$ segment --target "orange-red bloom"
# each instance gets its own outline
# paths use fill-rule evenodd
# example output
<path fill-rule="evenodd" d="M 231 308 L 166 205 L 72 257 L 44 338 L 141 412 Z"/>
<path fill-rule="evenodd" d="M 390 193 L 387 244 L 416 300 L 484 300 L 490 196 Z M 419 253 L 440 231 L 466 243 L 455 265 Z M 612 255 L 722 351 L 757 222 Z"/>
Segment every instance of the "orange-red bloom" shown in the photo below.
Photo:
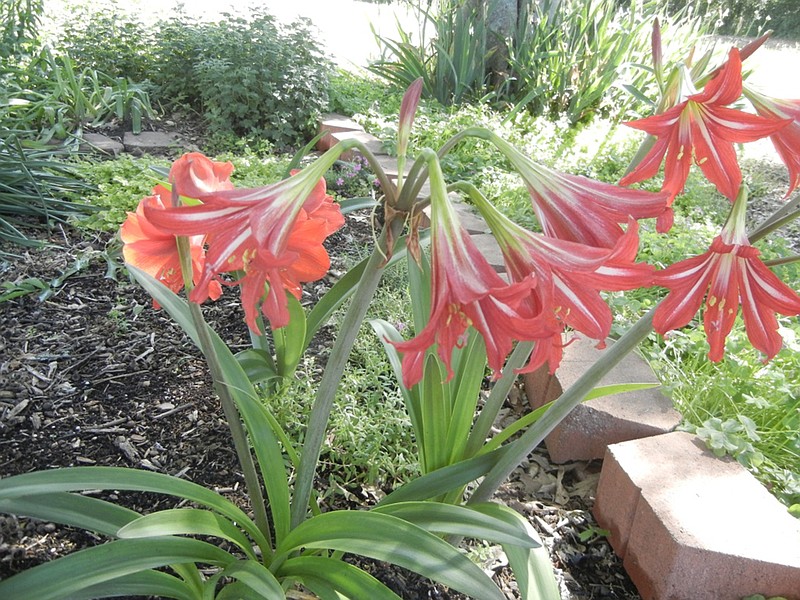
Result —
<path fill-rule="evenodd" d="M 140 202 L 135 212 L 129 212 L 126 220 L 121 227 L 120 236 L 123 242 L 123 255 L 126 262 L 146 272 L 176 293 L 182 289 L 184 284 L 177 247 L 175 235 L 164 232 L 152 224 L 145 215 L 144 206 L 148 205 L 151 210 L 164 210 L 166 199 L 170 198 L 171 191 L 160 185 L 153 189 L 153 195 L 145 198 Z M 204 270 L 205 256 L 203 234 L 189 237 L 192 265 L 192 280 L 197 282 Z M 209 288 L 209 297 L 215 300 L 222 294 L 218 283 Z M 158 303 L 154 301 L 154 306 L 158 309 Z"/>
<path fill-rule="evenodd" d="M 201 153 L 187 153 L 174 162 L 170 170 L 169 179 L 182 196 L 201 200 L 208 195 L 223 190 L 230 190 L 235 187 L 229 178 L 235 168 L 231 162 L 217 162 L 209 159 Z"/>
<path fill-rule="evenodd" d="M 658 171 L 663 160 L 665 167 L 663 189 L 673 198 L 683 190 L 692 160 L 699 166 L 707 178 L 717 187 L 718 191 L 733 201 L 738 193 L 742 177 L 733 144 L 753 141 L 774 133 L 786 125 L 788 121 L 754 115 L 727 107 L 742 95 L 741 59 L 739 51 L 733 48 L 725 65 L 700 93 L 689 95 L 686 100 L 662 113 L 626 124 L 655 136 L 658 141 L 632 172 L 621 179 L 620 184 L 627 185 L 653 177 Z"/>
<path fill-rule="evenodd" d="M 207 253 L 204 271 L 190 297 L 192 302 L 201 302 L 208 297 L 214 284 L 224 272 L 244 272 L 239 281 L 246 321 L 251 330 L 258 332 L 258 303 L 274 329 L 288 324 L 289 314 L 284 288 L 299 297 L 301 283 L 318 279 L 324 276 L 329 267 L 329 258 L 322 244 L 326 237 L 343 225 L 344 219 L 338 207 L 326 193 L 324 179 L 302 172 L 297 175 L 272 185 L 251 189 L 230 189 L 203 193 L 202 205 L 182 207 L 158 211 L 145 206 L 145 214 L 159 229 L 177 235 L 207 235 Z M 175 176 L 172 180 L 180 193 L 185 193 L 180 186 L 192 177 Z M 196 186 L 193 192 L 203 191 Z"/>
<path fill-rule="evenodd" d="M 673 264 L 656 275 L 656 284 L 669 288 L 670 292 L 657 309 L 653 321 L 655 330 L 662 334 L 688 324 L 697 312 L 705 297 L 704 328 L 710 345 L 709 358 L 718 362 L 724 354 L 724 342 L 731 330 L 741 303 L 744 322 L 748 337 L 753 346 L 771 359 L 780 350 L 782 342 L 775 313 L 791 316 L 800 314 L 800 296 L 780 280 L 759 258 L 759 251 L 749 243 L 745 230 L 746 193 L 742 192 L 736 201 L 728 221 L 719 236 L 714 239 L 709 250 L 704 254 Z"/>
<path fill-rule="evenodd" d="M 770 135 L 771 140 L 776 150 L 788 169 L 789 177 L 789 188 L 786 194 L 787 198 L 800 184 L 800 100 L 785 100 L 770 98 L 746 88 L 744 92 L 746 98 L 752 103 L 759 115 L 772 119 L 790 121 L 785 127 Z"/>
<path fill-rule="evenodd" d="M 402 354 L 403 385 L 410 388 L 422 379 L 426 351 L 435 344 L 438 355 L 447 369 L 448 379 L 453 376 L 451 361 L 453 348 L 462 344 L 465 331 L 472 325 L 485 340 L 488 364 L 495 374 L 499 374 L 515 340 L 535 340 L 554 335 L 542 320 L 520 314 L 518 309 L 536 283 L 533 278 L 511 284 L 505 283 L 475 246 L 469 235 L 458 222 L 458 218 L 445 193 L 432 195 L 432 232 L 431 251 L 432 255 L 431 310 L 428 325 L 411 340 L 394 344 Z"/>
<path fill-rule="evenodd" d="M 524 281 L 533 277 L 539 284 L 531 289 L 527 300 L 533 313 L 554 324 L 560 333 L 566 325 L 604 343 L 610 332 L 612 321 L 611 310 L 601 297 L 600 291 L 622 291 L 652 285 L 655 269 L 647 264 L 634 262 L 638 248 L 638 223 L 633 219 L 629 220 L 627 230 L 610 249 L 590 246 L 530 232 L 508 219 L 483 198 L 476 198 L 477 205 L 492 230 L 503 254 L 510 278 L 515 282 Z M 560 361 L 561 336 L 551 336 L 537 341 L 529 364 L 523 371 L 531 371 L 547 361 L 552 373 Z"/>

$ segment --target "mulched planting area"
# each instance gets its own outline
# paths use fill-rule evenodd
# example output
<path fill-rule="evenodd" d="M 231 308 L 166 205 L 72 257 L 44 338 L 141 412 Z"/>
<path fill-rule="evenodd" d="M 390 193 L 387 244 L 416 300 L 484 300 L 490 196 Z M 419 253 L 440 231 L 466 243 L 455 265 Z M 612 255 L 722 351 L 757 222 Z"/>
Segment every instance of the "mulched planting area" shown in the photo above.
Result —
<path fill-rule="evenodd" d="M 146 293 L 120 270 L 116 280 L 106 277 L 107 265 L 101 253 L 109 239 L 84 240 L 77 231 L 62 226 L 51 233 L 51 246 L 39 249 L 0 248 L 15 255 L 0 256 L 0 280 L 21 282 L 29 277 L 49 281 L 61 275 L 79 256 L 95 256 L 86 268 L 69 277 L 44 300 L 32 293 L 0 303 L 0 475 L 5 476 L 41 469 L 87 465 L 125 466 L 176 475 L 221 492 L 248 510 L 241 477 L 227 429 L 205 365 L 197 350 L 164 312 L 154 310 Z M 518 471 L 496 497 L 529 517 L 552 554 L 567 599 L 603 598 L 632 600 L 639 597 L 610 547 L 601 536 L 584 543 L 578 537 L 594 523 L 589 511 L 599 471 L 599 464 L 552 465 L 541 448 Z M 93 533 L 16 516 L 0 515 L 0 578 L 89 545 L 105 542 Z M 355 561 L 407 599 L 428 598 L 457 599 L 461 596 L 402 569 L 353 557 Z M 239 310 L 235 290 L 228 289 L 221 300 L 203 307 L 208 320 L 236 351 L 248 346 L 247 332 Z M 364 217 L 350 217 L 344 229 L 331 238 L 332 273 L 342 272 L 344 256 L 369 242 L 370 229 Z M 176 500 L 145 493 L 118 492 L 101 496 L 142 512 L 174 507 Z M 513 598 L 515 586 L 499 553 L 488 547 L 483 567 L 495 573 L 498 584 Z M 524 398 L 515 389 L 503 414 L 509 420 L 528 409 Z M 352 495 L 330 508 L 353 507 Z M 310 291 L 313 296 L 325 290 L 325 281 Z M 321 352 L 327 343 L 322 340 L 316 348 Z"/>

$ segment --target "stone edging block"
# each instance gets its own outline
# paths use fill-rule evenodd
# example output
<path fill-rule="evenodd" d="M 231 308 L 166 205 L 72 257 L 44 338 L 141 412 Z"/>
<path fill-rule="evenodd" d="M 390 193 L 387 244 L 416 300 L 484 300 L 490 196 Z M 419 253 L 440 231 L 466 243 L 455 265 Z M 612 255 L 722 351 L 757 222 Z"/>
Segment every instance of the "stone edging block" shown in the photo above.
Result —
<path fill-rule="evenodd" d="M 681 431 L 610 445 L 604 461 L 593 512 L 600 526 L 611 530 L 610 541 L 644 600 L 738 600 L 747 595 L 781 596 L 790 600 L 800 600 L 800 522 L 749 473 L 734 459 L 716 457 L 693 435 Z"/>

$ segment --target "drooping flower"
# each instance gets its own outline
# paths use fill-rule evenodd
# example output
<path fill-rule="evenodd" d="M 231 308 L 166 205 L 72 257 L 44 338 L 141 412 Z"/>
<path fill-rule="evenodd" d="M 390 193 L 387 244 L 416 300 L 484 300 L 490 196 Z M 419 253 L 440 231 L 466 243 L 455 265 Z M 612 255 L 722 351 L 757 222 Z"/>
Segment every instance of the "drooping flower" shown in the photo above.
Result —
<path fill-rule="evenodd" d="M 613 248 L 624 233 L 622 225 L 628 223 L 630 217 L 637 219 L 656 217 L 660 220 L 671 223 L 672 216 L 667 194 L 630 189 L 589 179 L 584 177 L 561 173 L 534 162 L 499 137 L 492 135 L 492 141 L 514 165 L 524 180 L 530 193 L 534 211 L 545 234 L 559 239 L 602 248 Z"/>
<path fill-rule="evenodd" d="M 202 302 L 209 294 L 212 285 L 223 272 L 243 272 L 240 284 L 246 321 L 251 330 L 258 332 L 258 304 L 274 329 L 286 326 L 289 317 L 284 288 L 299 297 L 301 283 L 321 278 L 329 269 L 329 258 L 322 244 L 325 238 L 342 226 L 344 219 L 338 207 L 326 193 L 325 183 L 317 168 L 306 170 L 278 183 L 258 188 L 221 190 L 203 196 L 201 205 L 154 211 L 145 206 L 145 214 L 158 227 L 167 232 L 178 235 L 207 234 L 207 253 L 204 271 L 190 297 L 192 302 Z M 180 180 L 176 178 L 173 185 L 180 186 Z"/>
<path fill-rule="evenodd" d="M 767 97 L 749 88 L 744 88 L 744 94 L 760 115 L 772 119 L 790 121 L 785 127 L 770 135 L 771 140 L 775 148 L 788 170 L 789 176 L 789 188 L 786 194 L 787 198 L 800 184 L 800 99 L 794 100 L 784 100 Z"/>
<path fill-rule="evenodd" d="M 163 231 L 151 223 L 145 214 L 145 205 L 152 211 L 164 210 L 172 193 L 163 186 L 159 185 L 154 188 L 152 195 L 145 198 L 140 202 L 135 212 L 129 212 L 126 221 L 121 225 L 120 236 L 123 242 L 123 255 L 126 262 L 146 272 L 176 293 L 184 287 L 184 279 L 182 274 L 175 235 Z M 204 242 L 205 236 L 201 234 L 189 237 L 192 267 L 192 278 L 195 283 L 199 280 L 204 270 L 205 258 Z M 219 282 L 213 282 L 208 291 L 208 296 L 215 300 L 222 294 Z M 154 301 L 154 306 L 158 307 L 158 303 Z"/>
<path fill-rule="evenodd" d="M 170 169 L 169 180 L 179 190 L 181 195 L 191 198 L 202 200 L 207 195 L 223 190 L 230 190 L 235 187 L 230 181 L 230 176 L 234 169 L 234 165 L 229 162 L 214 162 L 202 154 L 194 152 L 185 154 L 175 161 Z"/>
<path fill-rule="evenodd" d="M 481 196 L 475 196 L 474 200 L 500 246 L 511 281 L 518 282 L 534 277 L 539 284 L 530 290 L 529 302 L 533 313 L 552 322 L 559 322 L 558 331 L 567 326 L 597 340 L 603 345 L 610 332 L 612 321 L 611 311 L 600 295 L 600 291 L 621 291 L 652 285 L 655 270 L 651 265 L 635 262 L 638 246 L 638 223 L 630 218 L 627 229 L 612 248 L 595 247 L 531 232 L 511 221 Z M 563 344 L 559 336 L 538 341 L 530 362 L 524 371 L 533 370 L 545 362 L 549 363 L 550 372 L 554 372 L 560 360 L 560 349 Z"/>
<path fill-rule="evenodd" d="M 517 309 L 537 283 L 533 277 L 511 284 L 506 283 L 495 271 L 477 248 L 469 235 L 459 222 L 455 211 L 447 197 L 440 171 L 436 162 L 431 168 L 432 200 L 431 205 L 431 308 L 428 324 L 411 339 L 394 345 L 403 354 L 402 367 L 404 385 L 410 388 L 421 380 L 427 350 L 436 344 L 437 354 L 447 369 L 448 379 L 452 377 L 451 358 L 453 348 L 462 344 L 467 327 L 473 326 L 485 340 L 488 365 L 495 373 L 499 374 L 515 340 L 532 340 L 554 335 L 553 331 L 541 320 L 532 315 L 522 315 Z"/>
<path fill-rule="evenodd" d="M 665 167 L 663 189 L 674 199 L 683 189 L 693 160 L 720 192 L 732 201 L 736 198 L 742 177 L 733 144 L 753 141 L 774 133 L 786 125 L 787 121 L 755 115 L 727 107 L 741 97 L 742 91 L 741 58 L 738 50 L 732 47 L 728 60 L 720 71 L 700 92 L 689 95 L 687 99 L 662 113 L 626 124 L 632 127 L 642 130 L 657 138 L 652 148 L 637 166 L 619 182 L 624 186 L 653 177 L 658 171 L 663 160 Z"/>
<path fill-rule="evenodd" d="M 703 320 L 705 332 L 710 346 L 709 357 L 712 361 L 719 361 L 723 357 L 725 340 L 732 328 L 741 304 L 746 332 L 752 345 L 771 359 L 781 348 L 782 340 L 778 330 L 777 313 L 787 316 L 800 315 L 800 296 L 780 280 L 759 258 L 759 251 L 751 245 L 746 235 L 745 216 L 747 193 L 744 186 L 720 235 L 714 239 L 708 251 L 701 255 L 674 264 L 656 274 L 656 284 L 669 288 L 670 292 L 654 313 L 653 323 L 655 330 L 662 334 L 688 324 L 705 301 Z"/>

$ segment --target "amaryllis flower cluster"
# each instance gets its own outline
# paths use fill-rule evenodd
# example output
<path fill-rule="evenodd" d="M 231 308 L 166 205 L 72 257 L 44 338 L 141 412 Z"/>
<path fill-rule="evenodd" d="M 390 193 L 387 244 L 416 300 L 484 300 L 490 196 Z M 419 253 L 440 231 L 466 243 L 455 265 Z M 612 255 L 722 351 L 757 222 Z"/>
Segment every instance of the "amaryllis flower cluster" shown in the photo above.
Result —
<path fill-rule="evenodd" d="M 302 283 L 317 280 L 326 275 L 330 262 L 322 242 L 345 223 L 338 206 L 326 192 L 324 178 L 300 172 L 277 183 L 253 189 L 235 189 L 229 178 L 234 167 L 229 163 L 214 162 L 198 152 L 185 155 L 173 164 L 169 177 L 171 192 L 162 186 L 156 188 L 153 196 L 143 199 L 135 213 L 130 213 L 121 231 L 125 261 L 151 274 L 176 292 L 183 287 L 175 236 L 189 237 L 191 247 L 193 270 L 189 300 L 197 303 L 220 297 L 220 283 L 231 284 L 221 275 L 231 273 L 235 283 L 240 286 L 246 322 L 252 331 L 259 332 L 258 318 L 259 310 L 268 318 L 272 328 L 284 327 L 290 320 L 285 290 L 300 298 Z M 194 199 L 193 203 L 172 205 L 163 200 L 174 196 Z"/>
<path fill-rule="evenodd" d="M 656 275 L 655 283 L 671 290 L 654 315 L 654 328 L 662 334 L 688 324 L 705 301 L 703 323 L 710 347 L 709 358 L 716 362 L 723 358 L 725 340 L 730 332 L 741 307 L 746 330 L 751 343 L 769 359 L 776 355 L 782 344 L 775 313 L 791 316 L 800 314 L 800 296 L 782 282 L 759 258 L 759 252 L 748 240 L 745 219 L 747 196 L 733 143 L 753 141 L 769 136 L 788 170 L 790 182 L 786 197 L 800 184 L 800 101 L 773 99 L 743 86 L 741 57 L 750 55 L 762 42 L 762 38 L 741 52 L 731 48 L 727 62 L 715 72 L 704 88 L 662 113 L 627 124 L 656 136 L 656 143 L 640 164 L 621 180 L 622 185 L 653 177 L 664 160 L 664 182 L 662 187 L 672 198 L 683 190 L 692 159 L 719 191 L 734 203 L 729 217 L 721 233 L 713 241 L 707 253 L 670 265 Z M 729 106 L 744 95 L 759 114 L 751 114 Z"/>

